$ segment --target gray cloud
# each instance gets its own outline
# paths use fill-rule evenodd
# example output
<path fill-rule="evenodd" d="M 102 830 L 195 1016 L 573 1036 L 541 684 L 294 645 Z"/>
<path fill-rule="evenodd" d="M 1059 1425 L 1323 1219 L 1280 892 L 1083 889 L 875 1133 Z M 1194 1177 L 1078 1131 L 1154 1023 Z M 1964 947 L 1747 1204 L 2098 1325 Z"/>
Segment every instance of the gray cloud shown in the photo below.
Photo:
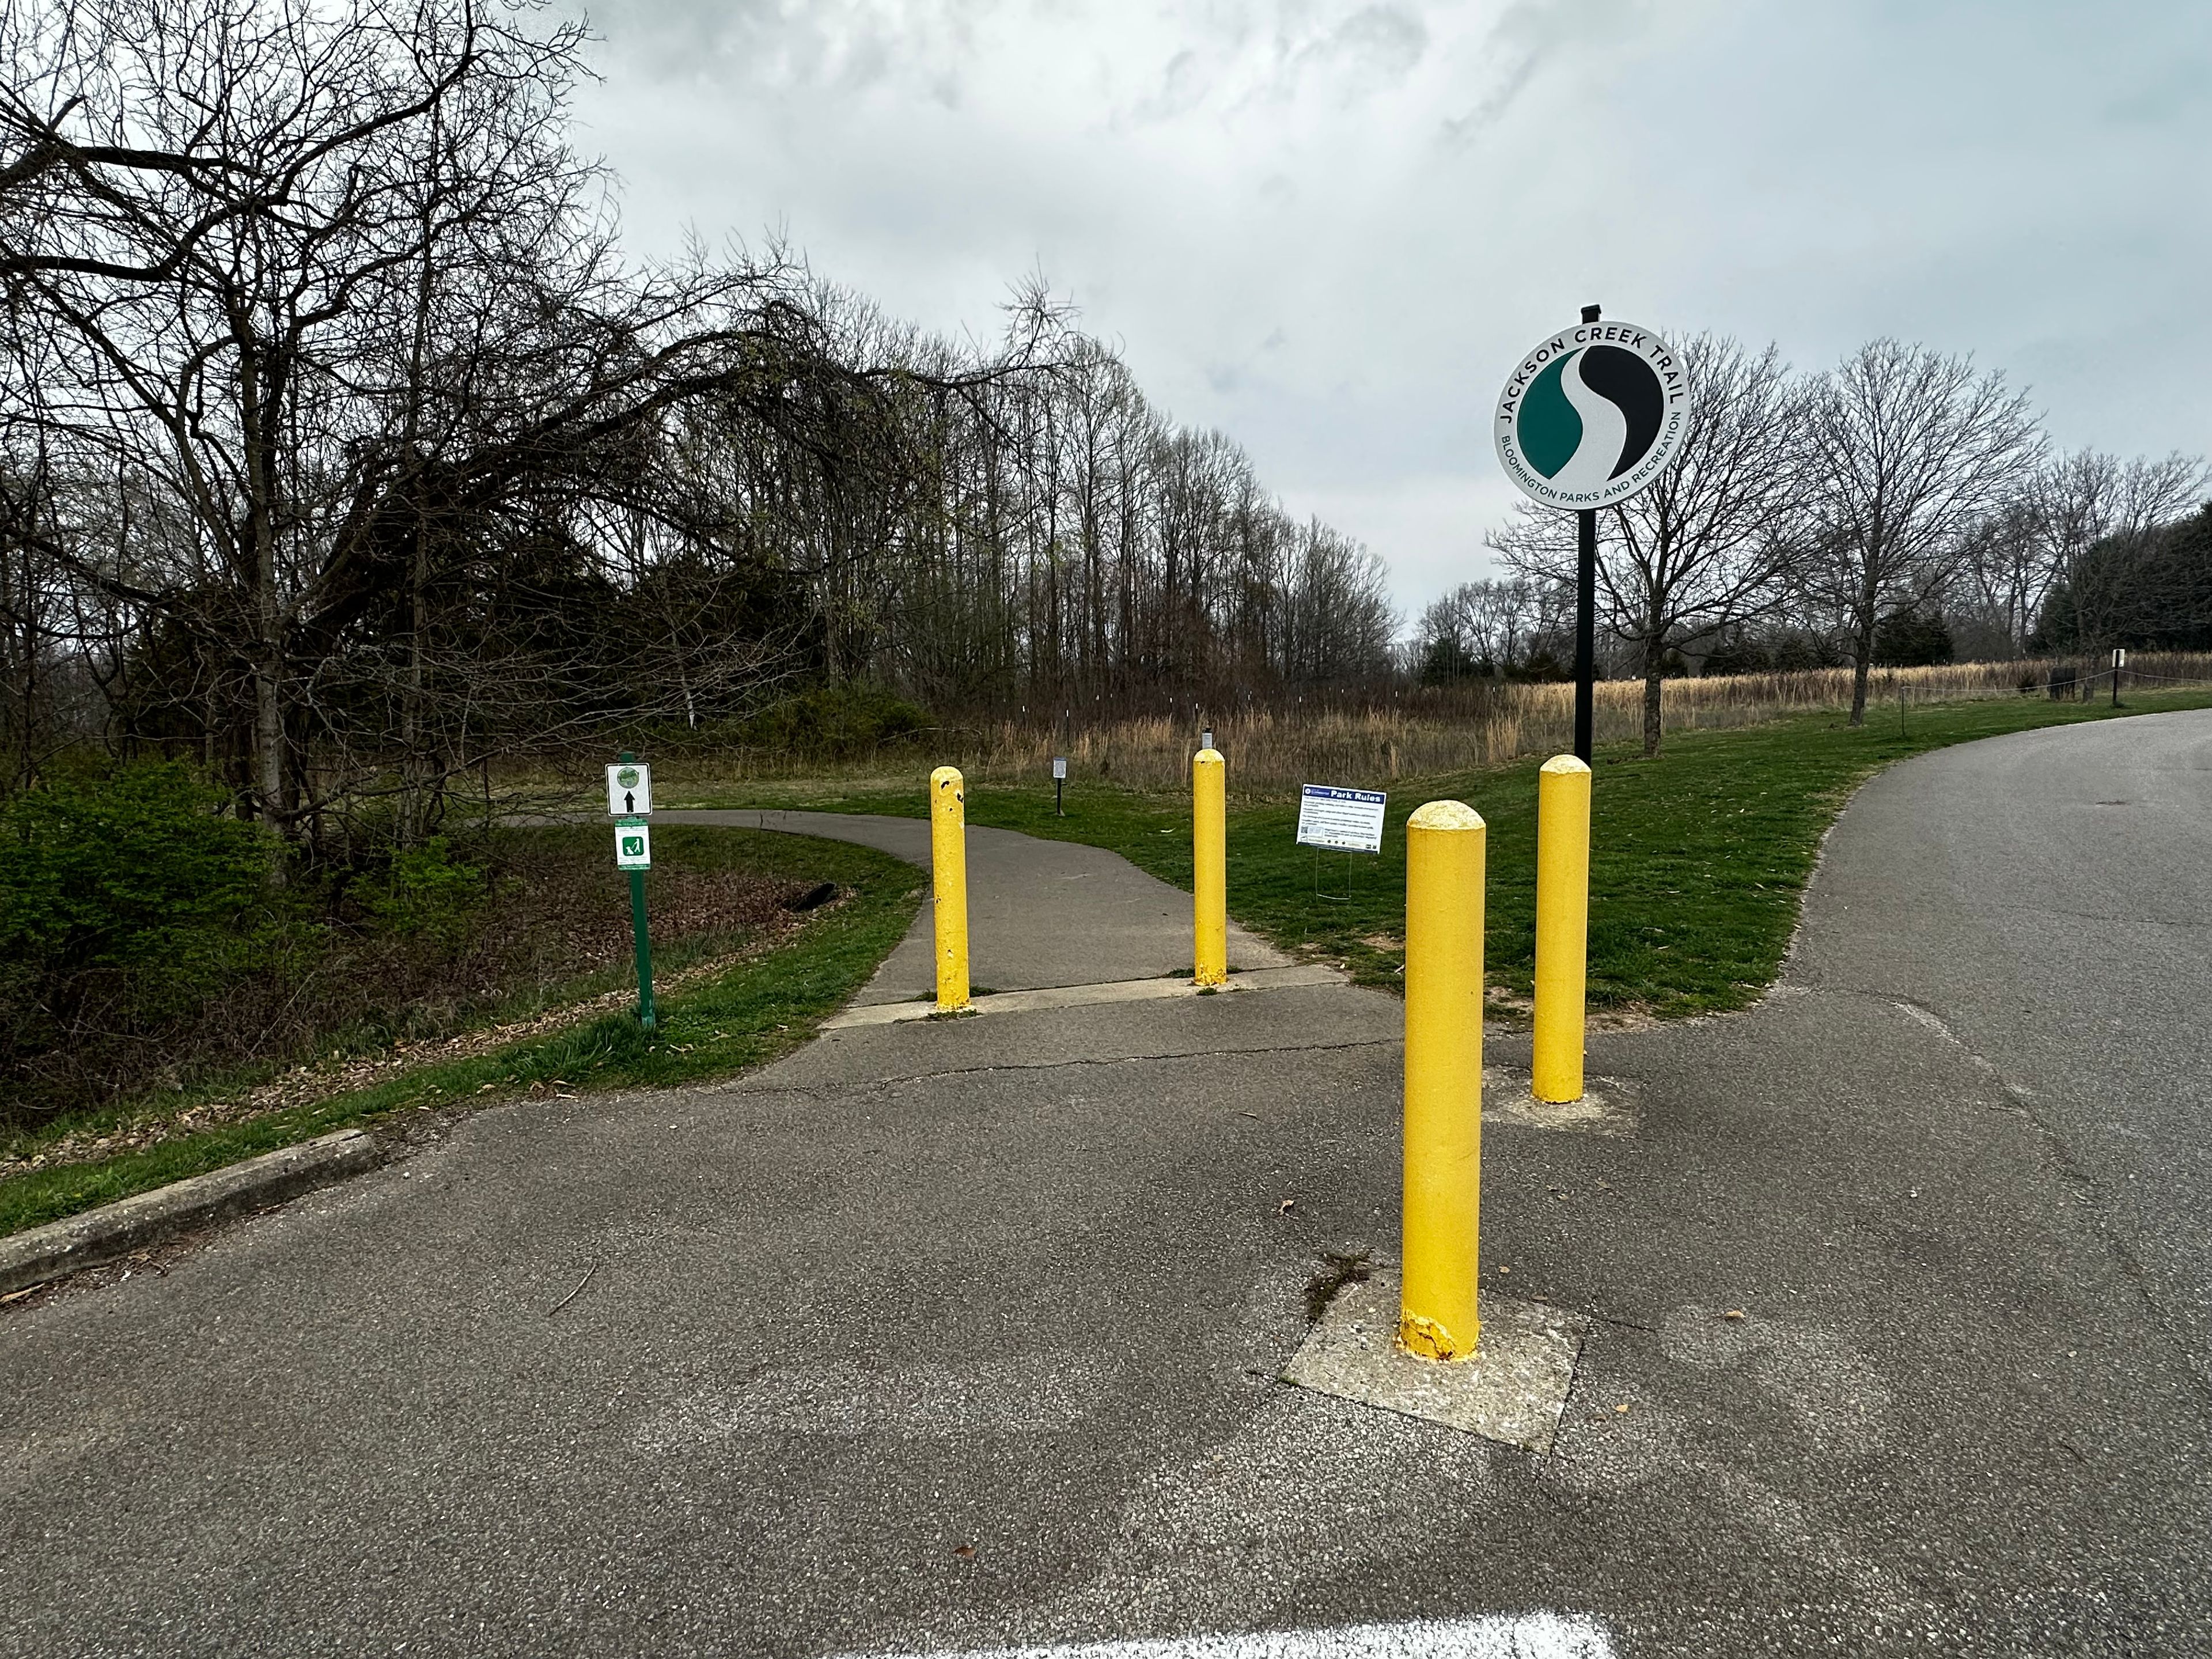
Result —
<path fill-rule="evenodd" d="M 1428 31 L 1419 17 L 1405 6 L 1370 5 L 1336 25 L 1323 40 L 1303 49 L 1303 58 L 1327 64 L 1345 76 L 1351 89 L 1364 92 L 1385 89 L 1403 81 L 1420 62 L 1429 43 Z"/>
<path fill-rule="evenodd" d="M 993 27 L 1001 0 L 600 0 L 586 10 L 597 32 L 647 80 L 693 79 L 780 88 L 854 94 L 887 82 L 903 82 L 937 103 L 957 104 L 963 65 L 973 58 L 977 36 Z"/>
<path fill-rule="evenodd" d="M 1640 6 L 1633 0 L 1516 0 L 1507 7 L 1490 31 L 1483 49 L 1494 83 L 1462 116 L 1444 118 L 1441 131 L 1449 143 L 1466 143 L 1504 117 L 1516 99 L 1550 60 L 1563 54 L 1583 51 L 1595 40 L 1617 52 L 1633 35 Z"/>
<path fill-rule="evenodd" d="M 2014 0 L 1994 29 L 1986 8 L 1885 0 L 1812 8 L 1790 0 L 978 0 L 625 1 L 598 10 L 606 80 L 583 99 L 586 137 L 629 180 L 625 221 L 638 242 L 669 247 L 688 224 L 711 240 L 782 223 L 822 270 L 935 329 L 990 331 L 1008 280 L 1040 264 L 1176 416 L 1230 430 L 1297 512 L 1318 511 L 1377 547 L 1407 606 L 1483 568 L 1481 531 L 1511 504 L 1487 446 L 1494 384 L 1523 345 L 1587 300 L 1667 330 L 1726 329 L 1816 366 L 1879 332 L 1966 351 L 2031 383 L 2061 441 L 2138 450 L 2212 448 L 2212 398 L 2199 378 L 2212 343 L 2195 295 L 2212 242 L 2188 169 L 2212 148 L 2212 40 L 2199 0 L 2149 0 L 2119 9 Z"/>

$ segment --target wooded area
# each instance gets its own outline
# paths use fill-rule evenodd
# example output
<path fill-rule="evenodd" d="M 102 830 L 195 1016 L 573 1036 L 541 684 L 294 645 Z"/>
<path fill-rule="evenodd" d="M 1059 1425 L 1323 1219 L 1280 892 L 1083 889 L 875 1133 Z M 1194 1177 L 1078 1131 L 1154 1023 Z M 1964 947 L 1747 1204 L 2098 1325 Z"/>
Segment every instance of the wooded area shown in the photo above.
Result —
<path fill-rule="evenodd" d="M 0 421 L 0 722 L 9 785 L 21 787 L 72 746 L 190 757 L 228 784 L 240 811 L 319 857 L 422 841 L 453 791 L 499 761 L 745 716 L 788 685 L 872 680 L 951 708 L 1000 710 L 1078 697 L 1112 707 L 1174 690 L 1251 694 L 1387 673 L 1394 626 L 1376 558 L 1324 526 L 1292 522 L 1225 438 L 1176 428 L 1145 400 L 1125 368 L 1037 289 L 1018 294 L 988 349 L 927 337 L 813 275 L 786 249 L 645 265 L 621 253 L 605 178 L 569 146 L 567 103 L 583 67 L 580 27 L 476 1 L 86 0 L 5 14 L 0 266 L 9 299 Z"/>
<path fill-rule="evenodd" d="M 1227 438 L 1175 426 L 1041 286 L 1017 292 L 989 345 L 931 337 L 814 274 L 787 248 L 640 263 L 621 251 L 607 178 L 571 146 L 568 100 L 586 64 L 578 26 L 474 0 L 58 0 L 0 21 L 0 274 L 8 295 L 0 436 L 0 784 L 26 787 L 68 753 L 188 758 L 226 786 L 236 809 L 313 857 L 346 860 L 423 842 L 458 789 L 487 789 L 498 764 L 682 732 L 711 740 L 795 688 L 853 685 L 896 691 L 951 720 L 1358 702 L 1413 682 L 1562 672 L 1570 520 L 1531 508 L 1492 538 L 1513 576 L 1465 586 L 1431 607 L 1403 647 L 1375 555 L 1325 525 L 1291 519 Z M 2022 395 L 1966 360 L 1882 339 L 1814 375 L 1723 337 L 1685 341 L 1697 419 L 1681 457 L 1656 488 L 1601 517 L 1607 667 L 1644 678 L 1651 747 L 1667 674 L 1850 663 L 1856 720 L 1877 662 L 2212 641 L 2201 462 L 2052 454 Z"/>

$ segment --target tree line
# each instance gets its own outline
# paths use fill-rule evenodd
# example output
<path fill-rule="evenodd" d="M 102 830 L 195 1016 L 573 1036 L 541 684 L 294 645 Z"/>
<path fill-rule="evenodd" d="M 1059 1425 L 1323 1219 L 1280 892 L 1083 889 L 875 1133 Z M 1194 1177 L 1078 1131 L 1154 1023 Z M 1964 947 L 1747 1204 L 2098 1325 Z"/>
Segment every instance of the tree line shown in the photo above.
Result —
<path fill-rule="evenodd" d="M 1510 573 L 1431 605 L 1403 658 L 1378 559 L 1346 535 L 1287 514 L 1228 439 L 1175 424 L 1040 283 L 1016 291 L 992 340 L 945 340 L 897 321 L 778 246 L 643 263 L 622 250 L 609 176 L 573 148 L 568 112 L 586 38 L 550 13 L 471 0 L 46 0 L 0 15 L 0 791 L 26 788 L 70 752 L 185 757 L 227 786 L 237 811 L 317 854 L 419 842 L 499 763 L 682 732 L 708 738 L 796 685 L 877 684 L 957 716 L 1370 695 L 1402 678 L 1563 672 L 1571 520 L 1530 509 L 1492 538 Z M 1688 665 L 1850 660 L 1861 717 L 1869 665 L 1936 623 L 1983 650 L 2198 642 L 2212 635 L 2200 463 L 2053 454 L 2021 396 L 1963 360 L 1881 340 L 1818 375 L 1711 335 L 1685 343 L 1697 420 L 1683 453 L 1652 491 L 1601 516 L 1601 598 L 1614 655 L 1646 681 L 1647 742 L 1656 746 L 1663 676 Z"/>
<path fill-rule="evenodd" d="M 1709 672 L 1849 665 L 1854 671 L 1851 723 L 1863 722 L 1871 668 L 1880 661 L 1923 660 L 1961 639 L 1976 656 L 2212 645 L 2212 476 L 2202 460 L 2176 453 L 2157 459 L 2055 451 L 2023 394 L 1967 359 L 1887 338 L 1870 342 L 1823 373 L 1793 373 L 1772 344 L 1760 349 L 1706 333 L 1680 343 L 1692 391 L 1692 422 L 1681 452 L 1648 491 L 1599 515 L 1598 601 L 1618 668 L 1644 679 L 1644 745 L 1659 748 L 1664 679 L 1699 657 Z M 1410 647 L 1412 672 L 1433 683 L 1475 673 L 1555 675 L 1571 663 L 1576 517 L 1528 504 L 1489 540 L 1510 574 L 1462 586 L 1426 609 Z"/>
<path fill-rule="evenodd" d="M 1292 520 L 1227 439 L 1174 425 L 1038 283 L 1016 291 L 995 340 L 947 342 L 898 323 L 777 246 L 641 263 L 621 249 L 608 176 L 572 147 L 568 103 L 586 64 L 580 26 L 479 0 L 50 0 L 0 15 L 0 728 L 5 787 L 24 788 L 72 749 L 190 757 L 228 785 L 239 811 L 317 853 L 424 837 L 459 790 L 497 762 L 663 730 L 710 732 L 798 682 L 874 682 L 957 709 L 1154 705 L 1158 695 L 1358 683 L 1389 671 L 1395 624 L 1375 556 L 1322 524 Z"/>

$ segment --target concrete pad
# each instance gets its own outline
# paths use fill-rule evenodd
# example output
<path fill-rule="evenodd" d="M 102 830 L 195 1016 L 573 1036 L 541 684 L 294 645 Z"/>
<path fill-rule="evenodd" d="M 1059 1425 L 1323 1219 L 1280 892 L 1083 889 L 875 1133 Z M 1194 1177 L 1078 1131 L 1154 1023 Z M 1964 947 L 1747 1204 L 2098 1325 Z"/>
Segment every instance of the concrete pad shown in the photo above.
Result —
<path fill-rule="evenodd" d="M 1576 1101 L 1563 1103 L 1540 1101 L 1534 1097 L 1531 1074 L 1526 1069 L 1486 1066 L 1483 1080 L 1483 1115 L 1486 1124 L 1502 1122 L 1529 1128 L 1616 1136 L 1633 1135 L 1638 1125 L 1638 1090 L 1627 1079 L 1586 1076 L 1583 1095 Z"/>
<path fill-rule="evenodd" d="M 1399 1271 L 1377 1267 L 1365 1281 L 1348 1284 L 1339 1292 L 1283 1373 L 1285 1380 L 1307 1389 L 1435 1423 L 1542 1455 L 1549 1451 L 1566 1401 L 1588 1321 L 1543 1304 L 1492 1294 L 1482 1297 L 1476 1357 L 1464 1362 L 1445 1363 L 1415 1358 L 1395 1346 L 1401 1289 Z"/>
<path fill-rule="evenodd" d="M 1200 994 L 1202 989 L 1188 978 L 1158 977 L 1146 979 L 994 994 L 971 998 L 969 1011 L 977 1014 L 1006 1013 L 1192 997 Z M 1237 971 L 1218 994 L 1348 984 L 1347 975 L 1323 964 L 1298 964 L 1286 967 Z M 890 1004 L 861 1002 L 823 1023 L 824 1030 L 842 1030 L 929 1019 L 936 1015 L 934 1002 L 912 1001 Z"/>

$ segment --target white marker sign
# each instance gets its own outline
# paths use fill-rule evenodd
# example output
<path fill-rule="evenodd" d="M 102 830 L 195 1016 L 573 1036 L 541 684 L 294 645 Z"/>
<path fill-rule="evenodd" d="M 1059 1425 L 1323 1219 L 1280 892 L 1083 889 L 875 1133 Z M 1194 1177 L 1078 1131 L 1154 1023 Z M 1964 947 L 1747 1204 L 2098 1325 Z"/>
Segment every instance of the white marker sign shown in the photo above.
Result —
<path fill-rule="evenodd" d="M 609 814 L 620 817 L 648 814 L 652 809 L 649 766 L 642 763 L 623 762 L 606 767 Z"/>
<path fill-rule="evenodd" d="M 1054 757 L 1052 761 L 1052 776 L 1056 781 L 1064 781 L 1067 775 L 1067 759 L 1064 757 Z"/>
<path fill-rule="evenodd" d="M 1306 784 L 1303 788 L 1295 843 L 1346 851 L 1378 853 L 1381 849 L 1387 793 Z"/>
<path fill-rule="evenodd" d="M 1647 489 L 1679 452 L 1687 436 L 1691 416 L 1686 368 L 1680 358 L 1650 328 L 1621 322 L 1589 322 L 1562 330 L 1530 349 L 1510 375 L 1498 401 L 1494 424 L 1496 451 L 1506 474 L 1522 492 L 1547 507 L 1595 509 L 1620 502 Z"/>
<path fill-rule="evenodd" d="M 642 823 L 623 823 L 616 825 L 616 863 L 618 869 L 644 870 L 651 867 L 649 827 Z"/>

